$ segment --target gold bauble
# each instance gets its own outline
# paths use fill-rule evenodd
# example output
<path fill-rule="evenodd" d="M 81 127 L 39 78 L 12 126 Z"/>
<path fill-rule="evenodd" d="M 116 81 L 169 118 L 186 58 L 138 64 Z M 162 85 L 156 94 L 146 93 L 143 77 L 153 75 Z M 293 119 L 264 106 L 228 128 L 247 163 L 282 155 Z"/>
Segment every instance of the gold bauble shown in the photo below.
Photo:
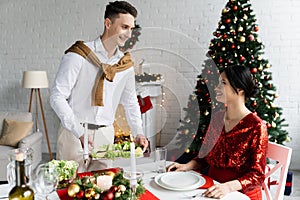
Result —
<path fill-rule="evenodd" d="M 276 123 L 272 121 L 272 127 L 275 128 L 276 128 Z"/>
<path fill-rule="evenodd" d="M 190 149 L 186 149 L 185 152 L 185 153 L 189 153 L 190 151 Z"/>
<path fill-rule="evenodd" d="M 271 66 L 268 62 L 266 65 L 266 68 L 270 68 Z"/>
<path fill-rule="evenodd" d="M 222 11 L 223 14 L 227 13 L 228 11 L 225 7 Z"/>
<path fill-rule="evenodd" d="M 241 36 L 240 38 L 240 42 L 245 42 L 246 40 L 244 36 Z"/>
<path fill-rule="evenodd" d="M 96 193 L 93 188 L 89 188 L 85 190 L 85 197 L 88 198 L 94 197 Z"/>
<path fill-rule="evenodd" d="M 71 183 L 68 188 L 68 194 L 69 196 L 74 198 L 75 196 L 76 198 L 76 194 L 80 191 L 80 186 L 78 184 L 72 183 Z"/>
<path fill-rule="evenodd" d="M 241 32 L 243 31 L 243 27 L 239 26 L 241 27 L 238 27 L 238 31 Z"/>

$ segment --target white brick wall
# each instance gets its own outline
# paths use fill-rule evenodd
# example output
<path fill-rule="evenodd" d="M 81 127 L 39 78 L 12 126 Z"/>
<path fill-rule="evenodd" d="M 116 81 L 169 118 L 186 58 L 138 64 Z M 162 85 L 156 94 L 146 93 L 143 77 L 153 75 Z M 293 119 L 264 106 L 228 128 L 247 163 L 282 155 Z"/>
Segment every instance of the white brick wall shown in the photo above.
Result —
<path fill-rule="evenodd" d="M 90 40 L 102 33 L 103 11 L 108 1 L 90 0 L 68 0 L 60 1 L 50 0 L 46 1 L 36 0 L 0 0 L 0 28 L 1 32 L 0 69 L 0 110 L 27 110 L 29 101 L 29 90 L 21 88 L 22 71 L 27 70 L 47 70 L 50 84 L 51 86 L 63 52 L 76 40 Z M 139 9 L 138 23 L 144 28 L 137 44 L 132 52 L 137 64 L 143 57 L 145 61 L 145 71 L 164 74 L 166 81 L 165 85 L 166 97 L 165 108 L 167 112 L 167 120 L 162 132 L 161 144 L 167 144 L 176 132 L 180 118 L 185 114 L 181 109 L 186 106 L 188 97 L 195 85 L 196 76 L 200 73 L 199 69 L 205 58 L 205 54 L 220 17 L 221 12 L 227 1 L 213 0 L 163 0 L 136 0 L 131 2 Z M 278 89 L 279 97 L 276 103 L 283 108 L 284 117 L 289 125 L 287 129 L 293 139 L 288 145 L 294 149 L 292 164 L 291 168 L 299 168 L 300 164 L 299 154 L 300 148 L 296 144 L 300 137 L 298 133 L 300 129 L 300 85 L 298 68 L 300 49 L 300 30 L 297 11 L 300 7 L 300 0 L 288 0 L 284 1 L 276 0 L 253 0 L 252 4 L 260 27 L 259 35 L 265 45 L 265 57 L 271 62 L 274 82 Z M 54 152 L 59 121 L 49 105 L 49 89 L 41 89 L 52 147 Z M 44 151 L 47 152 L 46 141 Z"/>

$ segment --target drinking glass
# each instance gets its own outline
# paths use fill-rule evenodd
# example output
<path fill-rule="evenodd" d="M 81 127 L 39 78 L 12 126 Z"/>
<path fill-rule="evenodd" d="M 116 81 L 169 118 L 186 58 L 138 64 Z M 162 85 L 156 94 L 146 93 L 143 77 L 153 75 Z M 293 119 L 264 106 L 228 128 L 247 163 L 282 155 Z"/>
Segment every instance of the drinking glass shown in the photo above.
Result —
<path fill-rule="evenodd" d="M 43 199 L 48 199 L 49 194 L 51 194 L 56 188 L 58 184 L 58 176 L 59 176 L 58 172 L 55 167 L 56 166 L 50 165 L 47 163 L 45 164 L 40 164 L 38 167 L 36 172 L 35 187 L 36 190 L 39 195 L 43 196 Z"/>
<path fill-rule="evenodd" d="M 165 147 L 156 147 L 155 152 L 155 158 L 156 172 L 159 173 L 165 173 L 166 171 L 166 164 L 167 152 L 167 148 Z"/>
<path fill-rule="evenodd" d="M 131 193 L 131 198 L 129 199 L 133 200 L 137 200 L 139 198 L 136 195 L 136 190 L 138 186 L 138 181 L 140 181 L 141 180 L 143 176 L 143 172 L 139 171 L 132 172 L 131 170 L 124 170 L 123 172 L 123 176 L 125 179 L 130 181 Z"/>

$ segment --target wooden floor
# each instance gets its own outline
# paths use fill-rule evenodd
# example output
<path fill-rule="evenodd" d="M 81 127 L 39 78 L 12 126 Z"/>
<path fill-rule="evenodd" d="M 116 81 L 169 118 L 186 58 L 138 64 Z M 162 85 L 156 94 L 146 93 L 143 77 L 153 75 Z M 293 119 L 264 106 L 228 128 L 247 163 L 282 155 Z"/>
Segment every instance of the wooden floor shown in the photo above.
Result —
<path fill-rule="evenodd" d="M 292 192 L 290 196 L 284 196 L 284 200 L 300 200 L 300 171 L 292 171 L 293 173 L 292 191 Z M 49 161 L 49 154 L 45 153 L 43 153 L 43 161 L 41 162 L 45 162 L 44 163 Z M 55 154 L 53 154 L 53 158 L 55 159 Z"/>

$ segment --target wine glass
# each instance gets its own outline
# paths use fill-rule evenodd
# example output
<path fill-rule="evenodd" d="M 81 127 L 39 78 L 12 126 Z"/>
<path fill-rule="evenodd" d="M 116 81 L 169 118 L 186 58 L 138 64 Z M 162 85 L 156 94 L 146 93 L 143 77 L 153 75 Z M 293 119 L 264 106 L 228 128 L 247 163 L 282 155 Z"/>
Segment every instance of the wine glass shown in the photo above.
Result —
<path fill-rule="evenodd" d="M 50 165 L 49 163 L 44 163 L 46 164 L 40 164 L 37 169 L 36 173 L 35 188 L 38 194 L 42 195 L 44 198 L 42 199 L 48 199 L 48 197 L 56 188 L 58 184 L 58 177 L 59 175 L 57 170 L 54 165 Z"/>
<path fill-rule="evenodd" d="M 139 171 L 136 171 L 134 172 L 130 170 L 124 170 L 123 173 L 123 178 L 125 178 L 125 179 L 130 181 L 131 193 L 131 198 L 129 199 L 133 200 L 137 200 L 139 198 L 136 195 L 136 190 L 138 186 L 138 181 L 140 181 L 141 180 L 143 176 L 143 172 Z"/>

